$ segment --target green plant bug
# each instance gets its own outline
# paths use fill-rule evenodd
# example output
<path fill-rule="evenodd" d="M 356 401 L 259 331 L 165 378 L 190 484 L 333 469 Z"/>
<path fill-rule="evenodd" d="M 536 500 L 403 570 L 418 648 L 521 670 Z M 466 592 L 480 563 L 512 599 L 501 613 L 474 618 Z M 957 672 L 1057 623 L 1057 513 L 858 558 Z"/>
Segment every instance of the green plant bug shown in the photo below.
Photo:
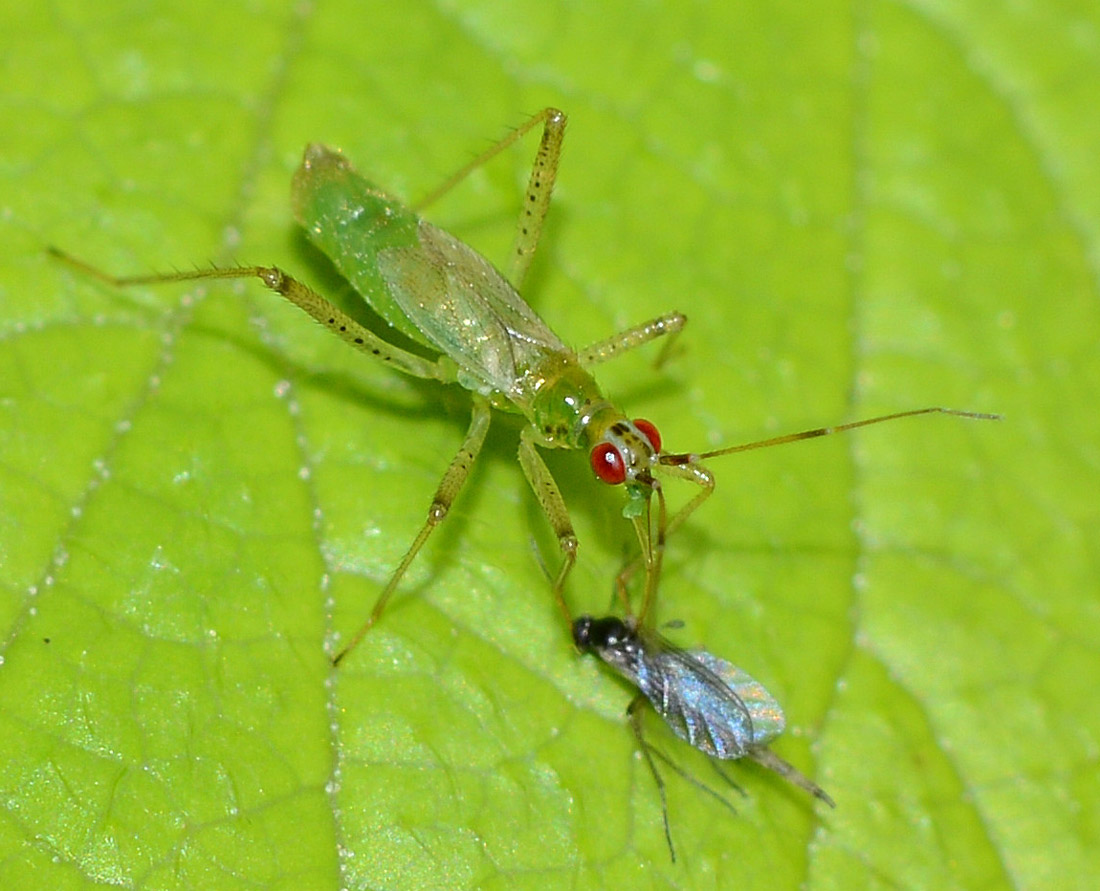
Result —
<path fill-rule="evenodd" d="M 559 542 L 563 560 L 551 583 L 554 600 L 570 628 L 573 620 L 564 598 L 565 581 L 576 560 L 578 541 L 564 501 L 539 449 L 558 448 L 588 451 L 592 472 L 608 485 L 623 485 L 628 495 L 624 513 L 634 525 L 642 552 L 628 572 L 643 563 L 647 572 L 641 616 L 646 615 L 655 595 L 666 537 L 712 494 L 715 479 L 701 462 L 705 458 L 823 435 L 896 418 L 932 412 L 987 417 L 940 408 L 919 409 L 697 454 L 665 452 L 656 426 L 643 419 L 632 419 L 604 397 L 589 368 L 660 337 L 667 337 L 665 350 L 687 321 L 681 312 L 666 313 L 575 352 L 564 344 L 518 293 L 539 242 L 558 169 L 567 115 L 547 107 L 486 150 L 417 204 L 407 205 L 360 176 L 342 154 L 317 143 L 307 146 L 291 187 L 294 215 L 310 239 L 390 326 L 434 354 L 432 358 L 398 347 L 350 317 L 320 294 L 275 266 L 250 266 L 124 277 L 108 274 L 53 247 L 49 253 L 115 287 L 215 279 L 257 278 L 355 348 L 411 376 L 461 385 L 471 393 L 472 417 L 463 442 L 437 488 L 424 523 L 378 597 L 367 619 L 332 661 L 339 663 L 376 623 L 412 561 L 448 513 L 483 445 L 493 408 L 520 413 L 528 422 L 520 436 L 518 460 Z M 539 124 L 543 132 L 526 189 L 507 277 L 468 245 L 421 217 L 420 211 Z M 658 473 L 694 482 L 700 490 L 668 520 Z M 659 504 L 655 515 L 651 509 L 654 493 Z"/>

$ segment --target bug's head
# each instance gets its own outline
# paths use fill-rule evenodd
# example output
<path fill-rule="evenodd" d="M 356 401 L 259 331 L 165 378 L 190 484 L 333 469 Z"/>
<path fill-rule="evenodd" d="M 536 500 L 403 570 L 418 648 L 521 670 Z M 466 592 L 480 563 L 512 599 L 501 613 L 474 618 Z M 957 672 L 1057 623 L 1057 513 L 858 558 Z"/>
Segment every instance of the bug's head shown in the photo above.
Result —
<path fill-rule="evenodd" d="M 632 421 L 622 420 L 610 425 L 590 451 L 590 461 L 597 478 L 608 485 L 631 484 L 638 483 L 650 487 L 652 483 L 651 469 L 657 465 L 661 446 L 661 437 L 655 425 L 650 421 L 640 418 Z"/>
<path fill-rule="evenodd" d="M 601 653 L 611 650 L 617 650 L 635 637 L 635 632 L 625 621 L 613 616 L 597 619 L 587 614 L 576 619 L 573 624 L 572 631 L 575 646 L 582 652 L 596 652 Z"/>

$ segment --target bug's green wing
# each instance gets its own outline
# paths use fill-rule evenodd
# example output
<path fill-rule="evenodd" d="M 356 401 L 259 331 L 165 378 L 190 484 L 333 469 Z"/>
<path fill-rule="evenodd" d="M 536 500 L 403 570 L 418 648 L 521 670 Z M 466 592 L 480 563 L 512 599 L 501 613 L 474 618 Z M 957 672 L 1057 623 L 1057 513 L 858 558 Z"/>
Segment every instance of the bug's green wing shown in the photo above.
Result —
<path fill-rule="evenodd" d="M 418 247 L 390 247 L 379 253 L 378 266 L 394 298 L 404 312 L 435 346 L 453 359 L 474 381 L 476 389 L 502 391 L 521 404 L 532 382 L 523 382 L 525 375 L 548 359 L 556 361 L 572 353 L 489 262 L 462 241 L 426 221 L 420 221 Z"/>
<path fill-rule="evenodd" d="M 546 357 L 573 356 L 487 259 L 451 235 L 419 218 L 412 210 L 362 177 L 340 153 L 318 145 L 309 145 L 293 182 L 292 193 L 296 217 L 312 241 L 330 258 L 340 272 L 387 322 L 415 341 L 435 349 L 452 358 L 462 371 L 461 382 L 472 389 L 502 391 L 522 406 L 531 383 L 522 379 Z"/>

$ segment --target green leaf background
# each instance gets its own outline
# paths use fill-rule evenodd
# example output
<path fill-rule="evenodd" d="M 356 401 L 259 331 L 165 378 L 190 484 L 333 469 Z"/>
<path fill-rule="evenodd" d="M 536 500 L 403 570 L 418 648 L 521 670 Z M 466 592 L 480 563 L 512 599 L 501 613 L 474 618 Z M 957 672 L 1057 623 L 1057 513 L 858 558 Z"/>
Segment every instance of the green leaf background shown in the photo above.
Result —
<path fill-rule="evenodd" d="M 1092 887 L 1099 881 L 1100 457 L 1098 446 L 1100 207 L 1100 15 L 1095 4 L 949 0 L 706 4 L 435 2 L 152 2 L 6 4 L 0 16 L 0 702 L 0 887 L 43 888 Z M 719 491 L 670 544 L 659 617 L 685 622 L 674 638 L 730 658 L 764 682 L 785 706 L 792 729 L 774 748 L 832 792 L 835 812 L 751 765 L 734 765 L 736 818 L 676 775 L 666 776 L 678 863 L 668 861 L 656 791 L 623 720 L 629 691 L 572 649 L 531 546 L 555 561 L 555 545 L 514 457 L 517 423 L 497 423 L 469 486 L 375 631 L 338 672 L 327 662 L 335 636 L 353 632 L 414 533 L 466 425 L 466 394 L 404 379 L 370 363 L 252 283 L 114 290 L 47 259 L 53 243 L 121 274 L 230 262 L 278 263 L 351 307 L 356 301 L 294 230 L 287 185 L 306 141 L 338 145 L 377 181 L 412 200 L 530 113 L 552 103 L 571 114 L 557 199 L 526 296 L 557 331 L 578 346 L 675 307 L 691 318 L 671 362 L 658 373 L 644 352 L 599 369 L 607 391 L 633 414 L 656 419 L 670 448 L 696 449 L 929 404 L 1004 413 L 999 425 L 933 416 L 713 462 Z M 619 497 L 591 481 L 582 455 L 552 454 L 583 548 L 569 591 L 575 610 L 602 612 L 630 537 Z M 432 209 L 432 216 L 495 259 L 504 257 L 534 143 L 529 138 Z M 653 740 L 695 775 L 714 781 L 705 759 L 651 724 Z"/>

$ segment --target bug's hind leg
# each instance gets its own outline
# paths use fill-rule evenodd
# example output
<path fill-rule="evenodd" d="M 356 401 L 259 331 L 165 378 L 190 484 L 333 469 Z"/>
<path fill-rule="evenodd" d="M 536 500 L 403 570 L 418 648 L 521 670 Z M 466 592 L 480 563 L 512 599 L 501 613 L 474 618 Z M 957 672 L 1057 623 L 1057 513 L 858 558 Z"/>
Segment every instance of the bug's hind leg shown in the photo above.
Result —
<path fill-rule="evenodd" d="M 550 203 L 559 163 L 567 118 L 563 111 L 547 106 L 470 162 L 428 195 L 411 206 L 418 212 L 439 198 L 459 183 L 474 170 L 490 160 L 538 125 L 543 124 L 543 132 L 525 192 L 523 205 L 518 222 L 508 278 L 515 288 L 520 288 L 536 251 Z"/>
<path fill-rule="evenodd" d="M 257 278 L 267 287 L 285 298 L 353 347 L 411 376 L 450 382 L 454 380 L 454 373 L 447 361 L 428 359 L 392 345 L 358 322 L 311 288 L 274 266 L 218 267 L 185 272 L 131 276 L 117 276 L 103 271 L 55 247 L 50 247 L 46 250 L 51 256 L 99 280 L 116 287 L 177 283 L 218 279 L 240 279 Z"/>

